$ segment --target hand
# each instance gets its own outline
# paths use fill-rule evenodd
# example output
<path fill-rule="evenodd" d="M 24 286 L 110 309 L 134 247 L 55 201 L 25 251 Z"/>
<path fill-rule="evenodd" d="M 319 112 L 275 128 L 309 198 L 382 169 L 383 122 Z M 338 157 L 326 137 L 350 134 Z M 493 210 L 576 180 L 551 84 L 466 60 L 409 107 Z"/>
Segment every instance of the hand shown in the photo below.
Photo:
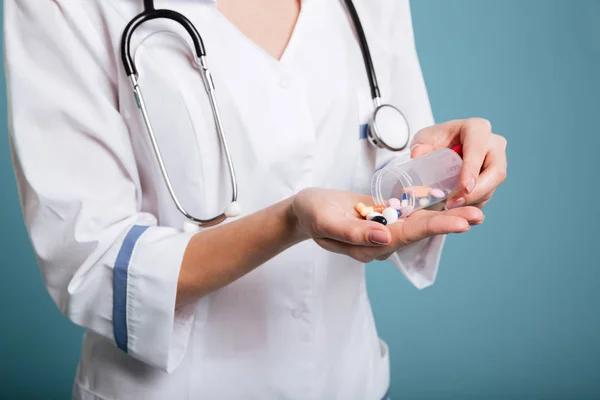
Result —
<path fill-rule="evenodd" d="M 448 208 L 453 208 L 471 205 L 481 208 L 490 200 L 496 189 L 506 178 L 507 169 L 506 148 L 506 139 L 499 135 L 492 133 L 491 126 L 488 120 L 477 118 L 462 120 L 455 120 L 426 128 L 417 133 L 413 141 L 411 154 L 412 158 L 422 156 L 440 148 L 447 148 L 462 144 L 463 159 L 464 163 L 461 178 L 462 190 L 446 202 Z"/>
<path fill-rule="evenodd" d="M 484 217 L 481 211 L 474 207 L 468 207 L 440 212 L 427 210 L 421 210 L 388 226 L 366 220 L 357 213 L 354 208 L 359 201 L 367 205 L 374 203 L 369 196 L 346 192 L 326 189 L 311 188 L 300 191 L 292 200 L 291 209 L 297 221 L 297 229 L 303 238 L 312 238 L 320 246 L 329 251 L 347 255 L 359 261 L 367 263 L 376 259 L 384 259 L 397 250 L 428 237 L 444 234 L 465 232 L 473 225 L 481 223 Z"/>

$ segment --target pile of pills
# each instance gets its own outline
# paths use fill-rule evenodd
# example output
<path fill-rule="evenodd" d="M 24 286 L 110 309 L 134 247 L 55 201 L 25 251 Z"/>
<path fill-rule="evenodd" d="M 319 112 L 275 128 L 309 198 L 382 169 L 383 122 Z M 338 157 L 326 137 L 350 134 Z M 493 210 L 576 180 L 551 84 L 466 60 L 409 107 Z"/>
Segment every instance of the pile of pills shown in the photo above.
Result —
<path fill-rule="evenodd" d="M 409 196 L 414 197 L 418 209 L 425 208 L 442 200 L 448 196 L 449 192 L 443 190 L 438 188 L 433 188 L 425 186 L 414 186 L 409 188 L 403 189 L 402 199 L 394 198 L 390 198 L 387 202 L 388 206 L 382 205 L 378 205 L 367 207 L 362 203 L 358 203 L 355 207 L 358 213 L 364 218 L 386 225 L 394 223 L 402 216 L 407 216 L 414 211 L 415 207 L 409 204 Z"/>
<path fill-rule="evenodd" d="M 402 215 L 401 209 L 392 207 L 387 207 L 383 205 L 379 205 L 368 207 L 362 203 L 358 203 L 355 207 L 359 214 L 368 220 L 371 220 L 386 225 L 391 224 L 397 221 Z M 393 202 L 397 201 L 398 204 L 400 204 L 400 200 L 396 199 L 389 199 Z"/>

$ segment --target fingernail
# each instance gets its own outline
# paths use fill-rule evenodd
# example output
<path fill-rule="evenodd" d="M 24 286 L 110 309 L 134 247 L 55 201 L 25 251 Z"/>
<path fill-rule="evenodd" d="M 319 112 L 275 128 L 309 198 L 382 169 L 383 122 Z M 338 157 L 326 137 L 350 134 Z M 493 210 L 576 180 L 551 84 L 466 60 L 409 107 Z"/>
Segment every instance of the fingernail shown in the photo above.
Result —
<path fill-rule="evenodd" d="M 416 157 L 419 153 L 418 148 L 422 145 L 420 144 L 416 144 L 412 146 L 410 150 L 411 152 L 411 158 L 412 158 Z"/>
<path fill-rule="evenodd" d="M 479 221 L 475 221 L 472 223 L 469 224 L 473 226 L 475 225 L 479 225 L 482 224 L 485 219 L 485 216 L 483 216 Z"/>
<path fill-rule="evenodd" d="M 465 198 L 461 197 L 457 197 L 459 198 L 455 198 L 448 200 L 446 204 L 448 209 L 450 209 L 460 207 L 464 205 L 466 201 Z"/>
<path fill-rule="evenodd" d="M 467 193 L 471 193 L 473 190 L 475 186 L 475 180 L 472 176 L 471 178 L 469 178 L 467 182 L 465 187 L 467 191 Z"/>
<path fill-rule="evenodd" d="M 390 241 L 389 234 L 386 232 L 378 230 L 374 230 L 369 233 L 369 241 L 374 244 L 381 245 L 385 245 L 389 244 Z"/>

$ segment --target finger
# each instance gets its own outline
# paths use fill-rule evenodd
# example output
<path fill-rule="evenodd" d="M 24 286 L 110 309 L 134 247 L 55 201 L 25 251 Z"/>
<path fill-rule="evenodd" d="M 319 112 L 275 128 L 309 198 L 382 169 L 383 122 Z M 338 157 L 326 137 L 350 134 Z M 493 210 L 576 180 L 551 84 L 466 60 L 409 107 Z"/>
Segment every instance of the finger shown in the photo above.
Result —
<path fill-rule="evenodd" d="M 317 244 L 326 250 L 336 253 L 346 255 L 354 259 L 363 263 L 368 263 L 376 259 L 382 255 L 389 252 L 391 250 L 369 246 L 358 246 L 349 244 L 326 238 L 316 240 Z"/>
<path fill-rule="evenodd" d="M 477 180 L 477 184 L 473 192 L 469 194 L 461 194 L 447 201 L 447 207 L 452 208 L 459 207 L 466 204 L 474 204 L 489 200 L 497 187 L 505 181 L 507 172 L 506 146 L 506 142 L 504 138 L 498 135 L 492 135 L 492 146 L 485 159 L 483 166 L 483 171 L 479 176 Z"/>
<path fill-rule="evenodd" d="M 482 209 L 486 206 L 489 201 L 489 199 L 478 203 L 476 203 L 472 204 L 473 207 L 478 207 L 476 208 Z"/>
<path fill-rule="evenodd" d="M 427 154 L 431 152 L 435 149 L 434 145 L 427 143 L 418 143 L 420 144 L 415 144 L 411 149 L 411 158 L 416 158 Z"/>
<path fill-rule="evenodd" d="M 470 207 L 466 207 L 444 211 L 443 214 L 449 216 L 454 216 L 462 218 L 466 220 L 470 225 L 474 225 L 483 222 L 485 217 L 482 211 L 478 208 L 468 206 Z"/>
<path fill-rule="evenodd" d="M 488 151 L 491 132 L 491 126 L 488 120 L 477 118 L 466 120 L 461 128 L 460 137 L 462 145 L 463 157 L 463 169 L 461 175 L 461 185 L 464 191 L 468 194 L 472 192 L 474 188 Z"/>
<path fill-rule="evenodd" d="M 496 190 L 493 190 L 475 201 L 471 202 L 469 205 L 476 207 L 481 209 L 482 208 L 487 204 L 492 197 L 495 191 Z"/>
<path fill-rule="evenodd" d="M 376 260 L 380 261 L 384 261 L 388 259 L 390 257 L 396 252 L 394 251 L 390 252 L 389 252 L 377 257 L 376 256 Z"/>
<path fill-rule="evenodd" d="M 429 215 L 425 218 L 417 219 L 408 219 L 402 224 L 402 228 L 399 237 L 396 239 L 400 245 L 406 245 L 423 239 L 428 237 L 452 233 L 460 233 L 468 231 L 470 227 L 469 223 L 464 218 L 452 216 L 447 216 L 440 213 L 435 215 Z"/>
<path fill-rule="evenodd" d="M 411 158 L 420 157 L 440 148 L 446 148 L 451 146 L 457 144 L 458 139 L 457 137 L 463 122 L 462 120 L 453 120 L 425 128 L 419 131 L 415 136 L 411 145 Z"/>
<path fill-rule="evenodd" d="M 315 220 L 313 227 L 314 232 L 318 238 L 331 239 L 341 242 L 354 245 L 371 246 L 384 246 L 390 243 L 391 237 L 389 229 L 385 226 L 376 222 L 358 219 L 343 215 L 333 215 L 327 214 Z"/>
<path fill-rule="evenodd" d="M 388 258 L 401 247 L 409 247 L 416 242 L 427 237 L 444 234 L 465 232 L 470 229 L 470 225 L 480 224 L 484 218 L 483 213 L 475 207 L 465 207 L 463 208 L 439 212 L 422 210 L 417 212 L 407 219 L 401 220 L 389 226 L 394 240 L 389 245 L 380 247 L 354 245 L 328 238 L 321 238 L 315 239 L 318 245 L 331 252 L 347 255 L 361 262 L 367 263 L 376 259 L 383 260 Z"/>
<path fill-rule="evenodd" d="M 470 225 L 478 223 L 483 220 L 483 216 L 482 211 L 474 207 L 466 207 L 462 208 L 440 212 L 425 210 L 421 210 L 413 214 L 401 222 L 389 226 L 395 245 L 407 245 L 427 237 L 445 234 L 466 232 L 470 229 Z"/>

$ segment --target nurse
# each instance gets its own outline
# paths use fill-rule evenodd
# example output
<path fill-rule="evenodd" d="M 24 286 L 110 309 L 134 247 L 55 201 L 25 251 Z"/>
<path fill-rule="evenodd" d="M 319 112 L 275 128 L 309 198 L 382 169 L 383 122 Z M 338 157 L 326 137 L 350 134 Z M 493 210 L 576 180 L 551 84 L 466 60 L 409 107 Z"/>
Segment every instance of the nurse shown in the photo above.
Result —
<path fill-rule="evenodd" d="M 48 291 L 65 316 L 86 329 L 73 395 L 78 399 L 383 399 L 389 388 L 389 353 L 378 337 L 365 287 L 365 262 L 387 258 L 419 289 L 434 283 L 445 234 L 462 232 L 483 221 L 482 208 L 506 175 L 505 140 L 492 132 L 489 122 L 478 118 L 434 124 L 414 44 L 408 0 L 354 1 L 370 46 L 383 99 L 403 111 L 408 120 L 413 147 L 398 153 L 376 149 L 360 134 L 373 110 L 365 67 L 354 31 L 342 2 L 302 0 L 156 0 L 156 7 L 176 10 L 193 22 L 204 39 L 223 124 L 237 176 L 242 216 L 193 233 L 181 229 L 184 219 L 174 205 L 163 180 L 120 57 L 120 40 L 126 24 L 144 9 L 144 1 L 5 0 L 5 53 L 12 151 L 25 221 Z M 216 133 L 211 109 L 185 30 L 169 21 L 155 20 L 141 26 L 132 39 L 132 48 L 152 123 L 175 190 L 186 207 L 202 218 L 220 214 L 232 196 L 226 159 Z M 358 201 L 364 201 L 373 171 L 394 157 L 415 157 L 462 142 L 464 156 L 463 191 L 448 203 L 448 211 L 418 211 L 402 222 L 387 226 L 359 219 L 352 209 Z"/>

